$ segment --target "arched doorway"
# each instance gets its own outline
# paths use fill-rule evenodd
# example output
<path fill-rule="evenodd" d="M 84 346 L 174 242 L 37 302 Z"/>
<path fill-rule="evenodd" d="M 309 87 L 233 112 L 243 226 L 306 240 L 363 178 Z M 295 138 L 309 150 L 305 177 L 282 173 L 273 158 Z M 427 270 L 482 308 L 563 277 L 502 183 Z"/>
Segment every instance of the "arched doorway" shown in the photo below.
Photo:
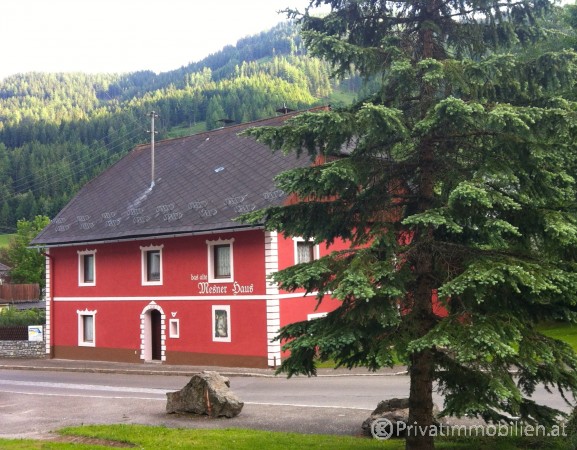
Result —
<path fill-rule="evenodd" d="M 153 301 L 143 309 L 140 318 L 141 348 L 141 354 L 140 358 L 145 361 L 165 361 L 166 357 L 165 354 L 166 349 L 165 344 L 165 314 L 161 307 Z"/>
<path fill-rule="evenodd" d="M 159 311 L 155 309 L 150 311 L 151 345 L 151 360 L 156 361 L 160 361 L 162 356 L 161 343 L 162 336 L 161 335 L 161 315 Z"/>

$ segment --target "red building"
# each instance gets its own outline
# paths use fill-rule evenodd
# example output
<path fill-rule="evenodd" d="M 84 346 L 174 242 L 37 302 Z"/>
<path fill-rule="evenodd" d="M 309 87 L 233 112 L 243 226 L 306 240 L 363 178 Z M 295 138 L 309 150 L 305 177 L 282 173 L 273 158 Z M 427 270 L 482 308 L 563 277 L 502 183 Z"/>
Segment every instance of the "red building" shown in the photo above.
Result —
<path fill-rule="evenodd" d="M 288 323 L 314 317 L 337 307 L 337 301 L 326 300 L 317 311 L 314 294 L 282 292 L 267 280 L 268 275 L 285 267 L 320 256 L 330 250 L 296 238 L 291 238 L 234 220 L 240 214 L 287 201 L 286 195 L 275 186 L 274 177 L 285 170 L 312 164 L 309 158 L 271 152 L 267 147 L 239 134 L 248 127 L 281 125 L 291 114 L 252 123 L 232 126 L 192 136 L 157 142 L 153 159 L 150 145 L 140 146 L 86 185 L 35 239 L 32 244 L 45 249 L 47 274 L 47 318 L 46 337 L 47 353 L 54 358 L 135 362 L 160 361 L 170 364 L 191 364 L 257 367 L 277 366 L 282 358 L 280 344 L 272 341 L 280 327 Z"/>

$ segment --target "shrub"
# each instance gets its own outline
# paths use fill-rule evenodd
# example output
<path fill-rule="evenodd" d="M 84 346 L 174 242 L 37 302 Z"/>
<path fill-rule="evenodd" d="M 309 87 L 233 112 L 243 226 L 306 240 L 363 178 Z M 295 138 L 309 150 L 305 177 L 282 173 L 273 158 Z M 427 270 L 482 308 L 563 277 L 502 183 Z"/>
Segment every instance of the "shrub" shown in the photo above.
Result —
<path fill-rule="evenodd" d="M 19 310 L 11 307 L 0 310 L 0 327 L 5 327 L 22 325 L 26 326 L 31 325 L 41 325 L 45 324 L 46 317 L 45 316 L 45 310 L 41 309 L 35 309 Z"/>

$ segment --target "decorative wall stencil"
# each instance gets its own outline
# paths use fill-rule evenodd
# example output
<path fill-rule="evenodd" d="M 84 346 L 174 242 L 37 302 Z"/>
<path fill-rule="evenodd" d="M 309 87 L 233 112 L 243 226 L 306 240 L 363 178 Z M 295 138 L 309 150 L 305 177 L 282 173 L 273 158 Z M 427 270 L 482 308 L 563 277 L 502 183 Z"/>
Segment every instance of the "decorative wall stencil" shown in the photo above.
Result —
<path fill-rule="evenodd" d="M 115 227 L 119 225 L 121 221 L 121 219 L 119 218 L 117 219 L 111 219 L 106 221 L 105 224 L 106 227 Z"/>
<path fill-rule="evenodd" d="M 164 214 L 164 221 L 171 222 L 178 220 L 179 220 L 183 217 L 183 213 L 181 212 L 174 212 L 170 213 Z"/>
<path fill-rule="evenodd" d="M 137 216 L 133 217 L 133 223 L 138 224 L 144 224 L 148 222 L 151 219 L 150 216 Z"/>
<path fill-rule="evenodd" d="M 215 209 L 203 209 L 199 211 L 199 213 L 202 217 L 207 218 L 216 215 L 218 211 Z"/>
<path fill-rule="evenodd" d="M 241 195 L 243 196 L 230 197 L 225 199 L 224 201 L 225 205 L 230 206 L 238 205 L 244 201 L 248 195 Z"/>
<path fill-rule="evenodd" d="M 272 200 L 285 196 L 285 192 L 284 191 L 279 189 L 280 190 L 277 190 L 266 192 L 263 193 L 263 197 L 267 200 L 271 201 Z"/>
<path fill-rule="evenodd" d="M 101 217 L 104 219 L 112 219 L 116 216 L 117 212 L 115 211 L 108 211 L 110 212 L 105 212 L 101 214 Z"/>
<path fill-rule="evenodd" d="M 174 203 L 170 203 L 170 204 L 161 205 L 157 206 L 156 211 L 158 213 L 163 212 L 161 213 L 166 213 L 170 211 L 174 210 L 175 206 Z"/>
<path fill-rule="evenodd" d="M 190 210 L 192 209 L 197 210 L 202 209 L 206 207 L 208 203 L 207 201 L 193 201 L 188 204 L 188 209 Z"/>
<path fill-rule="evenodd" d="M 244 205 L 238 205 L 234 207 L 234 210 L 239 213 L 244 213 L 252 211 L 257 208 L 255 204 L 246 204 Z"/>

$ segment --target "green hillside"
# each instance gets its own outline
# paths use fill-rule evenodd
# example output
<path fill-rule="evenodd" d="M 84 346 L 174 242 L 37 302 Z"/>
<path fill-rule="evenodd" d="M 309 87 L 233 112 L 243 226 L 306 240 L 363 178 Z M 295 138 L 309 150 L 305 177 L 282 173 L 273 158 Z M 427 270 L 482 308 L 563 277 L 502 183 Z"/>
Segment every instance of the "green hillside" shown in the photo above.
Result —
<path fill-rule="evenodd" d="M 18 219 L 29 219 L 38 214 L 53 217 L 79 188 L 135 146 L 149 140 L 147 114 L 154 109 L 159 115 L 157 123 L 158 139 L 181 136 L 220 127 L 224 118 L 241 123 L 275 115 L 283 105 L 298 110 L 321 104 L 347 104 L 354 100 L 361 84 L 358 79 L 349 79 L 342 83 L 331 79 L 331 66 L 306 54 L 296 26 L 288 21 L 260 34 L 239 40 L 235 46 L 228 46 L 198 62 L 161 74 L 145 71 L 125 74 L 37 73 L 18 74 L 0 81 L 0 230 L 13 230 Z"/>
<path fill-rule="evenodd" d="M 10 240 L 14 235 L 12 234 L 0 234 L 0 250 L 1 248 L 5 248 L 7 247 Z"/>

